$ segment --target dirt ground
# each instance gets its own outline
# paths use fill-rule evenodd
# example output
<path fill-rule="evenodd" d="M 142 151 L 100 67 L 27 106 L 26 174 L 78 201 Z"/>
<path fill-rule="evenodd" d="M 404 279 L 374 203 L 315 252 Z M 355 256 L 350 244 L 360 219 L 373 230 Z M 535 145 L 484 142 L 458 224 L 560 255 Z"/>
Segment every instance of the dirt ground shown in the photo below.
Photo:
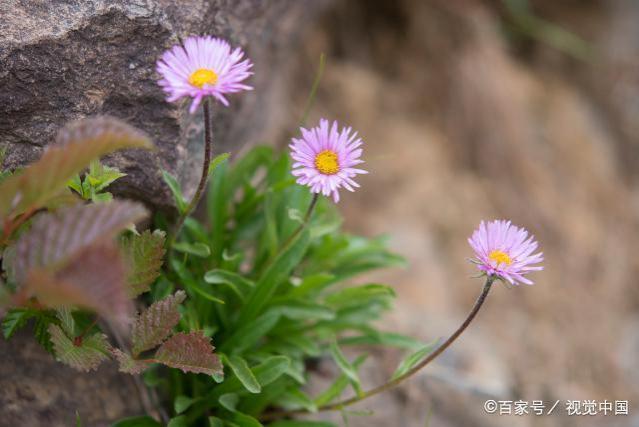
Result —
<path fill-rule="evenodd" d="M 327 52 L 328 64 L 311 120 L 335 117 L 359 130 L 366 143 L 364 155 L 370 174 L 360 180 L 362 187 L 357 193 L 345 195 L 340 203 L 349 230 L 367 235 L 387 234 L 394 249 L 409 259 L 409 268 L 376 274 L 372 279 L 394 285 L 399 295 L 395 311 L 384 320 L 386 329 L 414 335 L 426 341 L 452 333 L 470 308 L 482 285 L 467 260 L 472 254 L 466 240 L 481 219 L 509 218 L 535 233 L 545 254 L 545 271 L 533 275 L 535 286 L 496 287 L 476 321 L 460 340 L 421 375 L 400 389 L 359 405 L 356 410 L 374 409 L 374 416 L 349 416 L 350 426 L 639 426 L 639 378 L 636 367 L 639 354 L 639 258 L 636 251 L 639 241 L 639 115 L 639 3 L 631 1 L 534 1 L 523 15 L 506 7 L 514 2 L 415 0 L 392 1 L 339 1 L 307 39 L 293 79 L 308 89 L 320 52 Z M 484 413 L 485 399 L 543 401 L 547 409 L 559 400 L 553 415 L 501 416 Z M 629 400 L 629 416 L 566 416 L 565 400 Z M 395 369 L 399 353 L 378 353 L 366 372 L 369 385 L 378 384 Z M 288 114 L 297 114 L 307 92 L 300 90 L 290 96 Z"/>

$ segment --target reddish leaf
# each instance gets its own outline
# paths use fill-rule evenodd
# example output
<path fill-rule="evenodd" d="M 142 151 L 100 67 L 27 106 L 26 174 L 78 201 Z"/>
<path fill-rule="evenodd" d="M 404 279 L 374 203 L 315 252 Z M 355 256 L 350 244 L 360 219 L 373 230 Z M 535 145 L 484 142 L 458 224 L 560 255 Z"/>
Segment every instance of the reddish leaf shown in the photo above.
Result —
<path fill-rule="evenodd" d="M 139 315 L 134 322 L 132 330 L 132 339 L 133 345 L 132 352 L 134 356 L 137 356 L 143 351 L 151 349 L 162 343 L 171 333 L 174 326 L 179 322 L 180 318 L 178 307 L 186 297 L 185 291 L 177 291 L 176 293 L 152 304 L 149 308 Z"/>
<path fill-rule="evenodd" d="M 73 305 L 91 309 L 119 326 L 123 326 L 128 323 L 133 308 L 125 289 L 125 269 L 118 250 L 113 243 L 96 244 L 87 248 L 80 254 L 57 271 L 43 270 L 33 270 L 29 273 L 25 290 L 27 295 L 35 295 L 40 302 L 50 307 L 59 307 Z"/>
<path fill-rule="evenodd" d="M 129 272 L 127 280 L 129 296 L 134 297 L 149 290 L 151 283 L 158 277 L 162 265 L 165 252 L 164 244 L 165 238 L 165 234 L 162 230 L 157 230 L 152 233 L 146 229 L 142 234 L 122 237 L 120 246 L 129 268 Z"/>
<path fill-rule="evenodd" d="M 15 216 L 33 209 L 37 209 L 43 206 L 65 188 L 68 180 L 88 166 L 91 161 L 114 151 L 126 148 L 153 148 L 151 141 L 145 134 L 117 119 L 108 117 L 99 117 L 82 120 L 71 124 L 61 130 L 56 139 L 56 143 L 49 146 L 40 159 L 21 172 L 17 173 L 6 179 L 0 185 L 0 225 L 6 216 Z"/>
<path fill-rule="evenodd" d="M 119 363 L 119 371 L 122 372 L 132 374 L 140 374 L 150 366 L 149 362 L 140 360 L 133 359 L 132 356 L 114 347 L 111 351 L 113 355 Z"/>
<path fill-rule="evenodd" d="M 71 257 L 75 257 L 80 250 L 99 241 L 112 238 L 125 227 L 143 218 L 147 212 L 140 204 L 126 201 L 115 201 L 104 204 L 78 205 L 53 213 L 41 214 L 34 221 L 30 230 L 21 236 L 15 246 L 15 253 L 12 269 L 16 280 L 19 284 L 23 282 L 30 270 L 53 268 L 58 267 Z"/>
<path fill-rule="evenodd" d="M 222 374 L 223 370 L 220 360 L 214 353 L 214 348 L 210 343 L 210 338 L 205 337 L 201 331 L 195 331 L 188 333 L 179 333 L 173 336 L 160 347 L 155 356 L 155 361 L 162 363 L 170 367 L 180 369 L 184 372 L 202 373 L 209 375 Z"/>

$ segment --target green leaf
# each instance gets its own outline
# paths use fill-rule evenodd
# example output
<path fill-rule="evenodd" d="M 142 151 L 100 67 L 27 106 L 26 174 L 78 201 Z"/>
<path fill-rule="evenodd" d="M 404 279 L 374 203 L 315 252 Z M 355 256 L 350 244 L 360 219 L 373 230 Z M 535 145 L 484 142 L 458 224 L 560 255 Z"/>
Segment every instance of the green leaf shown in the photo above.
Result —
<path fill-rule="evenodd" d="M 182 214 L 186 211 L 187 207 L 187 203 L 182 193 L 181 187 L 176 178 L 168 172 L 162 169 L 162 175 L 163 179 L 171 191 L 179 213 Z"/>
<path fill-rule="evenodd" d="M 353 385 L 358 394 L 360 393 L 360 381 L 359 376 L 356 369 L 347 359 L 340 349 L 337 343 L 333 341 L 330 346 L 330 351 L 333 358 L 340 369 L 349 379 Z"/>
<path fill-rule="evenodd" d="M 280 313 L 275 311 L 267 311 L 266 313 L 242 327 L 238 328 L 232 336 L 222 344 L 222 350 L 226 352 L 240 353 L 256 344 L 261 339 L 273 328 L 280 318 Z"/>
<path fill-rule="evenodd" d="M 173 418 L 168 422 L 167 427 L 188 427 L 188 424 L 186 416 L 179 416 L 174 418 Z"/>
<path fill-rule="evenodd" d="M 224 427 L 224 424 L 222 420 L 216 417 L 212 416 L 211 415 L 208 419 L 209 423 L 209 427 Z"/>
<path fill-rule="evenodd" d="M 309 242 L 309 236 L 307 231 L 304 230 L 285 247 L 269 266 L 258 281 L 255 288 L 249 297 L 240 315 L 238 322 L 240 326 L 246 324 L 255 318 L 261 312 L 263 307 L 268 304 L 270 300 L 284 280 L 288 279 L 291 272 L 299 263 L 308 248 Z"/>
<path fill-rule="evenodd" d="M 277 405 L 281 406 L 287 410 L 296 410 L 303 409 L 308 412 L 315 413 L 318 409 L 316 404 L 304 393 L 300 390 L 296 388 L 293 388 L 288 390 L 282 395 L 277 399 Z"/>
<path fill-rule="evenodd" d="M 57 360 L 81 371 L 89 371 L 97 368 L 100 363 L 108 359 L 109 348 L 109 344 L 104 334 L 98 333 L 83 338 L 79 341 L 70 339 L 62 330 L 61 328 L 54 324 L 50 324 L 49 329 Z"/>
<path fill-rule="evenodd" d="M 132 417 L 121 420 L 111 425 L 111 427 L 162 427 L 162 424 L 161 424 L 152 418 L 148 416 L 135 416 L 137 417 Z"/>
<path fill-rule="evenodd" d="M 193 398 L 187 396 L 181 395 L 180 395 L 175 398 L 174 405 L 174 410 L 176 414 L 180 414 L 184 412 L 186 410 L 193 404 L 194 400 Z"/>
<path fill-rule="evenodd" d="M 296 286 L 289 291 L 288 295 L 295 298 L 299 298 L 308 295 L 315 295 L 331 284 L 335 282 L 335 275 L 324 273 L 314 275 L 304 277 L 302 281 Z"/>
<path fill-rule="evenodd" d="M 284 374 L 290 365 L 290 359 L 285 356 L 270 356 L 256 366 L 252 367 L 251 371 L 262 389 L 276 380 Z M 212 390 L 203 400 L 206 401 L 214 400 L 227 393 L 239 392 L 244 388 L 238 377 L 235 376 L 230 378 Z"/>
<path fill-rule="evenodd" d="M 8 214 L 15 216 L 27 211 L 40 208 L 63 190 L 70 179 L 87 167 L 91 161 L 114 151 L 126 148 L 153 148 L 149 138 L 138 130 L 117 119 L 106 117 L 96 117 L 72 123 L 61 130 L 56 139 L 56 143 L 48 147 L 39 160 L 22 171 L 7 178 L 0 185 L 0 224 Z"/>
<path fill-rule="evenodd" d="M 380 299 L 394 298 L 396 294 L 392 288 L 388 286 L 377 284 L 370 284 L 354 287 L 347 287 L 327 296 L 325 301 L 330 305 L 337 307 L 345 307 L 355 305 L 361 305 L 373 299 Z"/>
<path fill-rule="evenodd" d="M 214 348 L 210 343 L 210 339 L 204 336 L 201 331 L 193 331 L 188 333 L 182 332 L 174 335 L 161 345 L 155 356 L 155 360 L 170 367 L 179 369 L 185 372 L 201 373 L 209 375 L 218 374 L 222 373 L 222 366 L 218 358 L 213 352 Z"/>
<path fill-rule="evenodd" d="M 214 262 L 219 263 L 225 248 L 224 244 L 226 233 L 226 225 L 228 217 L 227 206 L 229 199 L 227 174 L 228 168 L 228 160 L 223 160 L 217 166 L 216 171 L 213 175 L 207 193 L 207 210 L 210 226 L 210 239 L 212 258 Z"/>
<path fill-rule="evenodd" d="M 277 421 L 268 425 L 268 427 L 337 427 L 337 425 L 332 423 L 320 421 L 304 421 L 286 420 L 281 421 Z"/>
<path fill-rule="evenodd" d="M 365 332 L 361 335 L 343 338 L 338 341 L 342 345 L 380 345 L 415 350 L 422 348 L 424 344 L 420 341 L 412 337 L 396 333 L 378 331 L 371 328 L 366 328 Z"/>
<path fill-rule="evenodd" d="M 343 373 L 334 381 L 332 385 L 313 400 L 318 407 L 321 407 L 331 402 L 340 396 L 344 390 L 349 384 L 351 382 L 348 376 Z M 359 355 L 351 365 L 356 369 L 360 367 L 363 364 L 367 357 L 367 355 Z"/>
<path fill-rule="evenodd" d="M 438 341 L 437 340 L 426 345 L 419 350 L 411 354 L 401 362 L 399 366 L 393 375 L 391 379 L 398 378 L 406 373 L 420 362 L 432 352 L 436 346 Z"/>
<path fill-rule="evenodd" d="M 282 316 L 292 320 L 331 320 L 335 318 L 335 314 L 333 310 L 323 305 L 314 303 L 307 302 L 301 301 L 288 301 L 282 304 L 278 304 L 271 307 L 269 310 L 279 313 Z"/>
<path fill-rule="evenodd" d="M 97 160 L 91 162 L 89 172 L 85 178 L 90 184 L 94 193 L 97 193 L 103 190 L 118 179 L 127 175 L 121 172 L 116 168 L 104 165 Z"/>
<path fill-rule="evenodd" d="M 10 309 L 5 316 L 2 322 L 3 335 L 5 339 L 10 339 L 14 334 L 17 330 L 23 328 L 26 324 L 28 320 L 38 315 L 34 310 L 23 308 L 17 308 L 15 309 Z"/>
<path fill-rule="evenodd" d="M 137 235 L 132 233 L 121 238 L 120 245 L 123 255 L 123 257 L 128 264 L 128 272 L 127 281 L 129 294 L 132 298 L 149 290 L 151 285 L 159 275 L 165 253 L 164 245 L 166 234 L 160 230 L 155 230 L 152 234 L 148 229 L 141 234 Z"/>
<path fill-rule="evenodd" d="M 221 396 L 218 400 L 221 405 L 226 409 L 232 412 L 236 412 L 236 407 L 239 402 L 239 396 L 235 393 L 229 393 Z"/>
<path fill-rule="evenodd" d="M 230 157 L 230 153 L 223 153 L 218 155 L 210 162 L 208 172 L 208 176 L 210 177 L 221 163 L 228 159 Z"/>
<path fill-rule="evenodd" d="M 263 427 L 263 425 L 256 419 L 250 416 L 237 412 L 235 412 L 231 417 L 232 422 L 236 424 L 237 426 L 242 427 Z"/>
<path fill-rule="evenodd" d="M 251 393 L 260 393 L 261 389 L 260 385 L 247 364 L 246 360 L 239 356 L 230 356 L 224 358 L 225 364 L 229 366 L 233 372 L 247 390 Z"/>
<path fill-rule="evenodd" d="M 255 286 L 253 282 L 236 273 L 229 271 L 218 269 L 212 270 L 205 272 L 204 279 L 207 283 L 214 284 L 225 284 L 237 295 L 240 300 L 244 301 L 246 295 L 248 295 Z"/>
<path fill-rule="evenodd" d="M 132 342 L 132 354 L 137 357 L 142 352 L 153 348 L 160 344 L 171 334 L 173 327 L 177 325 L 180 319 L 178 308 L 186 297 L 185 292 L 180 290 L 174 294 L 154 303 L 137 317 L 133 324 L 131 336 Z"/>
<path fill-rule="evenodd" d="M 210 247 L 204 243 L 198 242 L 192 243 L 182 242 L 178 242 L 174 244 L 172 248 L 180 252 L 185 253 L 199 257 L 204 258 L 208 257 L 211 253 Z"/>

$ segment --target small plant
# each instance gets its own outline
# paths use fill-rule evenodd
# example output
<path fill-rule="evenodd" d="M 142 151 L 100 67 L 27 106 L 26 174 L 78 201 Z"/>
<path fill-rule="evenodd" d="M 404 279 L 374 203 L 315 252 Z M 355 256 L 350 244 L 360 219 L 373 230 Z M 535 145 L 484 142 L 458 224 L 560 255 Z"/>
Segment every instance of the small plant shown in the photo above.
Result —
<path fill-rule="evenodd" d="M 105 190 L 124 174 L 99 162 L 100 157 L 118 149 L 153 149 L 146 135 L 114 118 L 92 118 L 66 126 L 39 161 L 20 171 L 0 173 L 0 255 L 2 259 L 0 305 L 7 308 L 2 325 L 5 339 L 31 322 L 36 339 L 61 362 L 81 371 L 90 371 L 109 359 L 118 363 L 120 371 L 145 379 L 140 389 L 156 407 L 146 407 L 148 414 L 160 414 L 162 421 L 146 415 L 116 422 L 117 427 L 181 426 L 298 427 L 330 427 L 331 423 L 293 420 L 296 414 L 345 409 L 351 404 L 390 389 L 415 374 L 450 346 L 474 319 L 495 281 L 532 284 L 524 275 L 541 268 L 542 254 L 533 254 L 538 245 L 527 232 L 504 221 L 482 223 L 469 241 L 477 256 L 473 261 L 487 281 L 466 320 L 445 342 L 428 344 L 374 326 L 396 297 L 392 286 L 364 281 L 365 274 L 376 269 L 403 265 L 403 259 L 387 249 L 383 238 L 370 239 L 343 232 L 337 206 L 342 188 L 351 191 L 360 186 L 353 178 L 367 172 L 360 168 L 363 142 L 352 130 L 324 120 L 292 141 L 290 154 L 259 145 L 237 159 L 226 152 L 212 159 L 210 98 L 229 104 L 224 95 L 251 88 L 241 82 L 249 76 L 251 65 L 240 49 L 232 50 L 226 42 L 208 37 L 195 37 L 165 53 L 157 66 L 170 101 L 191 96 L 191 113 L 203 104 L 205 127 L 205 152 L 200 183 L 189 202 L 174 177 L 163 171 L 163 176 L 174 197 L 178 217 L 173 226 L 160 212 L 154 216 L 155 230 L 138 231 L 134 225 L 148 215 L 146 209 L 136 202 L 117 200 Z M 359 371 L 368 354 L 352 357 L 348 347 L 363 345 L 397 346 L 408 353 L 386 384 L 363 391 Z M 313 360 L 330 356 L 341 373 L 319 396 L 307 395 L 306 386 L 313 376 Z M 188 216 L 205 195 L 206 215 L 202 222 Z M 316 89 L 323 66 L 323 59 L 312 92 Z M 353 397 L 340 399 L 351 388 Z"/>

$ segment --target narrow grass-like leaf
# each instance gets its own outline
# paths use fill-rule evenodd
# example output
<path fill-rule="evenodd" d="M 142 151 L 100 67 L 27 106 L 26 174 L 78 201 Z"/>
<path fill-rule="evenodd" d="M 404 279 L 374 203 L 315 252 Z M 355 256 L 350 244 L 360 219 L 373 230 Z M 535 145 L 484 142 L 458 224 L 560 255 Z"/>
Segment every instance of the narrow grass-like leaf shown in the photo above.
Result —
<path fill-rule="evenodd" d="M 52 197 L 58 194 L 72 177 L 88 166 L 91 161 L 109 153 L 126 148 L 152 148 L 152 144 L 147 136 L 138 130 L 115 118 L 97 117 L 79 121 L 68 125 L 59 132 L 55 144 L 49 146 L 39 160 L 22 171 L 7 178 L 0 184 L 0 223 L 9 213 L 13 216 L 41 207 Z"/>
<path fill-rule="evenodd" d="M 256 342 L 262 338 L 273 328 L 280 318 L 280 313 L 276 311 L 268 311 L 251 322 L 235 331 L 231 337 L 222 344 L 222 350 L 226 353 L 240 353 L 256 344 Z"/>
<path fill-rule="evenodd" d="M 193 398 L 186 396 L 182 395 L 175 397 L 174 406 L 174 410 L 176 414 L 180 414 L 184 412 L 186 410 L 193 404 L 194 400 Z"/>
<path fill-rule="evenodd" d="M 309 412 L 313 413 L 317 412 L 317 406 L 312 399 L 309 398 L 305 393 L 300 390 L 296 388 L 293 388 L 288 390 L 282 395 L 277 399 L 277 405 L 282 407 L 287 410 L 296 410 L 303 409 Z"/>
<path fill-rule="evenodd" d="M 143 351 L 151 349 L 162 343 L 171 333 L 174 326 L 178 324 L 180 317 L 178 309 L 179 305 L 185 300 L 186 296 L 185 292 L 180 290 L 174 294 L 154 303 L 137 317 L 133 324 L 131 338 L 133 343 L 132 350 L 133 355 L 137 356 Z"/>
<path fill-rule="evenodd" d="M 247 390 L 251 393 L 260 393 L 261 387 L 257 380 L 251 371 L 246 361 L 241 356 L 230 356 L 225 358 L 225 364 L 229 366 L 233 372 Z"/>
<path fill-rule="evenodd" d="M 214 348 L 210 342 L 210 338 L 205 337 L 201 331 L 195 331 L 188 333 L 177 333 L 161 345 L 155 356 L 156 361 L 171 367 L 179 369 L 185 372 L 201 373 L 209 375 L 219 374 L 223 372 L 221 363 L 218 358 L 213 352 Z"/>
<path fill-rule="evenodd" d="M 360 387 L 360 381 L 358 373 L 356 367 L 350 363 L 342 352 L 337 343 L 333 341 L 330 346 L 330 351 L 333 358 L 340 369 L 349 379 L 358 393 L 359 395 Z"/>
<path fill-rule="evenodd" d="M 323 406 L 331 402 L 336 399 L 342 394 L 344 390 L 351 382 L 348 376 L 343 373 L 335 380 L 331 386 L 314 399 L 315 403 L 319 407 Z M 363 364 L 367 357 L 367 355 L 361 355 L 356 358 L 352 364 L 352 366 L 356 369 L 360 367 Z"/>
<path fill-rule="evenodd" d="M 293 420 L 284 420 L 282 421 L 277 421 L 273 423 L 269 424 L 269 427 L 337 427 L 337 425 L 329 422 L 319 421 L 307 421 L 299 420 L 301 421 Z"/>
<path fill-rule="evenodd" d="M 184 213 L 187 207 L 187 203 L 182 193 L 181 187 L 176 178 L 168 172 L 163 170 L 162 175 L 163 179 L 171 191 L 177 208 L 180 214 Z"/>
<path fill-rule="evenodd" d="M 192 255 L 199 257 L 204 258 L 208 257 L 211 253 L 210 247 L 204 243 L 198 242 L 192 243 L 182 242 L 178 242 L 173 245 L 173 249 L 174 249 L 180 252 Z"/>
<path fill-rule="evenodd" d="M 304 255 L 309 245 L 309 236 L 307 231 L 303 230 L 299 235 L 284 248 L 266 270 L 257 283 L 241 312 L 238 322 L 239 325 L 245 325 L 259 315 L 263 308 L 270 300 L 284 280 L 288 279 L 291 272 L 298 264 Z"/>
<path fill-rule="evenodd" d="M 230 153 L 226 152 L 228 153 L 223 153 L 218 155 L 211 161 L 209 165 L 208 174 L 209 176 L 214 173 L 217 168 L 219 165 L 230 157 Z"/>
<path fill-rule="evenodd" d="M 8 311 L 2 321 L 2 326 L 3 334 L 5 339 L 10 339 L 14 334 L 18 330 L 24 327 L 29 319 L 33 318 L 37 315 L 36 311 L 31 309 L 25 308 L 16 308 L 8 310 Z"/>
<path fill-rule="evenodd" d="M 415 366 L 431 353 L 436 346 L 438 341 L 434 341 L 424 346 L 424 347 L 419 350 L 411 354 L 401 362 L 397 369 L 392 376 L 392 380 L 403 375 Z"/>
<path fill-rule="evenodd" d="M 158 276 L 163 263 L 163 259 L 165 252 L 164 244 L 166 235 L 163 231 L 159 230 L 151 232 L 147 230 L 138 235 L 132 234 L 123 237 L 120 242 L 120 246 L 123 256 L 129 267 L 127 276 L 128 292 L 131 298 L 149 290 L 151 284 Z"/>
<path fill-rule="evenodd" d="M 162 424 L 152 418 L 148 416 L 139 416 L 123 419 L 111 425 L 110 427 L 162 427 Z"/>

